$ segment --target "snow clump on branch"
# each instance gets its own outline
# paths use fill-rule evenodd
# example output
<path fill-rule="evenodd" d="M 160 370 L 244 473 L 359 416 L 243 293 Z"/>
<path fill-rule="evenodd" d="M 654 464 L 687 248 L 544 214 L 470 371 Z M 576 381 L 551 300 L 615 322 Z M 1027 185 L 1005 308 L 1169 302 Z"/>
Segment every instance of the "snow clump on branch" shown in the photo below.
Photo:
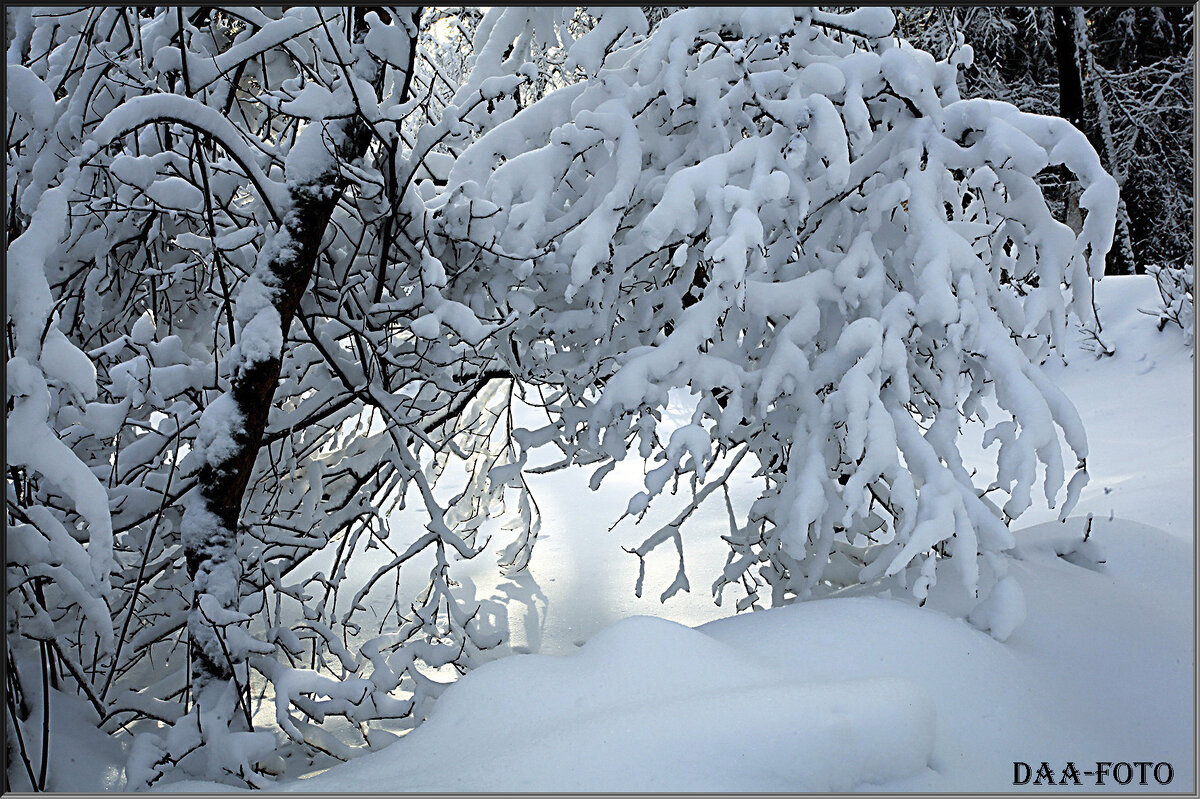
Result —
<path fill-rule="evenodd" d="M 1062 120 L 1024 113 L 1005 103 L 958 98 L 955 67 L 890 36 L 891 12 L 877 9 L 842 16 L 807 10 L 705 8 L 673 13 L 647 38 L 611 53 L 594 77 L 556 92 L 491 128 L 459 157 L 436 207 L 434 255 L 446 264 L 475 262 L 481 278 L 454 285 L 462 305 L 510 314 L 508 366 L 521 382 L 554 387 L 551 424 L 517 436 L 529 446 L 554 441 L 573 464 L 624 458 L 631 447 L 659 462 L 627 510 L 636 516 L 674 480 L 713 481 L 717 462 L 747 450 L 765 484 L 759 496 L 724 536 L 732 552 L 712 591 L 741 581 L 750 605 L 766 590 L 773 604 L 846 590 L 898 591 L 924 603 L 941 577 L 967 596 L 955 611 L 964 615 L 1005 576 L 1010 522 L 1031 506 L 1035 481 L 1052 507 L 1065 489 L 1064 517 L 1086 480 L 1087 440 L 1074 407 L 1037 368 L 1073 313 L 1090 320 L 1089 280 L 1100 277 L 1113 234 L 1117 187 L 1082 134 Z M 986 399 L 995 399 L 1001 414 L 987 434 L 1000 468 L 991 486 L 977 486 L 957 451 L 963 417 L 986 417 Z M 1039 171 L 1061 163 L 1079 177 L 1086 216 L 1079 235 L 1052 217 L 1036 180 Z M 672 389 L 690 392 L 696 402 L 690 424 L 667 435 L 660 414 Z M 678 533 L 652 535 L 638 556 Z M 1013 287 L 1017 278 L 1037 286 L 1023 299 Z"/>

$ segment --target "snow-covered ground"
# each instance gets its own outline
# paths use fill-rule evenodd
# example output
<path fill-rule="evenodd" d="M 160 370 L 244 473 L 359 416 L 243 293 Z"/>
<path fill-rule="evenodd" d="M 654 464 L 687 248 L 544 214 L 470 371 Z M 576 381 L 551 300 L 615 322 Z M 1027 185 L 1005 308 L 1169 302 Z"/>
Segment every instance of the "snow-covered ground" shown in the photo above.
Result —
<path fill-rule="evenodd" d="M 734 595 L 719 609 L 707 589 L 724 558 L 724 504 L 705 507 L 683 532 L 691 589 L 661 605 L 657 596 L 673 580 L 678 558 L 670 544 L 648 556 L 644 597 L 632 595 L 639 561 L 627 552 L 672 513 L 657 507 L 642 525 L 611 525 L 641 483 L 642 464 L 625 462 L 595 494 L 585 488 L 590 472 L 567 471 L 541 476 L 534 485 L 545 521 L 528 573 L 500 579 L 481 566 L 472 579 L 474 592 L 511 632 L 502 656 L 466 675 L 442 695 L 425 724 L 388 747 L 306 778 L 280 782 L 278 790 L 341 793 L 360 791 L 985 791 L 1014 791 L 1014 761 L 1051 765 L 1057 782 L 1070 761 L 1080 772 L 1079 790 L 1122 790 L 1123 766 L 1096 785 L 1097 762 L 1132 764 L 1127 790 L 1195 790 L 1193 590 L 1194 362 L 1179 330 L 1156 331 L 1154 319 L 1138 312 L 1158 302 L 1152 279 L 1116 277 L 1097 284 L 1097 304 L 1114 357 L 1097 358 L 1078 343 L 1048 369 L 1080 410 L 1090 440 L 1089 483 L 1069 521 L 1059 524 L 1056 511 L 1036 507 L 1017 523 L 1018 557 L 1011 570 L 1026 595 L 1027 618 L 1004 644 L 950 615 L 885 598 L 829 599 L 730 617 Z M 229 790 L 209 783 L 159 785 L 164 790 Z M 967 450 L 967 463 L 986 475 L 987 453 Z M 112 742 L 86 740 L 93 753 L 117 756 Z M 1146 762 L 1147 785 L 1140 785 L 1138 762 Z M 1081 547 L 1088 514 L 1092 515 L 1088 544 Z M 120 787 L 110 765 L 107 787 Z"/>

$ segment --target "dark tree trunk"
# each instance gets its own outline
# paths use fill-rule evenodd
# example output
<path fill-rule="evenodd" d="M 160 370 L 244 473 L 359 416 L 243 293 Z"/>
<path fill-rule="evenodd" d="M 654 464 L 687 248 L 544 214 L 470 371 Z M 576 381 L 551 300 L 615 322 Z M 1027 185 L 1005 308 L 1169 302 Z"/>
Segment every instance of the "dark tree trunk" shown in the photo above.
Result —
<path fill-rule="evenodd" d="M 243 497 L 261 446 L 281 367 L 282 354 L 238 366 L 229 392 L 241 422 L 232 431 L 233 451 L 215 462 L 205 462 L 198 474 L 198 508 L 211 514 L 202 534 L 183 535 L 187 570 L 196 588 L 196 599 L 187 621 L 192 640 L 191 668 L 194 696 L 208 683 L 231 680 L 240 656 L 227 650 L 200 606 L 201 595 L 213 593 L 225 610 L 237 610 L 238 591 L 221 590 L 241 582 L 241 569 L 237 559 L 237 531 Z M 371 129 L 359 116 L 325 122 L 330 132 L 325 141 L 338 142 L 328 169 L 290 188 L 290 204 L 277 235 L 288 245 L 279 248 L 267 265 L 267 278 L 275 289 L 272 304 L 280 319 L 284 342 L 303 295 L 311 280 L 323 236 L 347 181 L 339 175 L 338 164 L 363 158 L 371 141 Z M 367 31 L 364 8 L 355 9 L 355 41 L 361 41 Z M 382 89 L 383 69 L 373 62 L 367 70 L 377 93 Z"/>
<path fill-rule="evenodd" d="M 1074 34 L 1073 9 L 1068 7 L 1055 7 L 1053 11 L 1055 43 L 1059 81 L 1059 94 L 1060 116 L 1068 120 L 1079 129 L 1083 131 L 1083 101 L 1082 82 Z"/>

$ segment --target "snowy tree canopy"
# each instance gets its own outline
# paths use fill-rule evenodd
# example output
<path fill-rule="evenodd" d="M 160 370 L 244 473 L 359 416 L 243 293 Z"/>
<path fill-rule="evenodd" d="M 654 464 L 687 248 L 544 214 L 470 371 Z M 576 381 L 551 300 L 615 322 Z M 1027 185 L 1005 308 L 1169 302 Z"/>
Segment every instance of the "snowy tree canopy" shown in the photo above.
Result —
<path fill-rule="evenodd" d="M 969 46 L 940 61 L 894 37 L 890 10 L 695 9 L 646 18 L 639 9 L 490 9 L 484 15 L 407 9 L 105 8 L 65 11 L 15 10 L 8 59 L 8 399 L 9 626 L 62 658 L 108 730 L 150 719 L 168 726 L 136 739 L 129 784 L 150 785 L 170 769 L 266 784 L 276 737 L 250 720 L 250 682 L 267 680 L 276 696 L 278 735 L 336 751 L 317 725 L 327 716 L 421 719 L 440 667 L 468 668 L 497 638 L 470 599 L 454 591 L 453 564 L 483 552 L 488 519 L 509 516 L 502 566 L 523 569 L 537 536 L 537 511 L 522 474 L 535 448 L 557 446 L 561 465 L 594 465 L 593 485 L 631 451 L 654 462 L 627 513 L 636 517 L 673 482 L 691 486 L 694 503 L 636 550 L 640 557 L 669 540 L 680 550 L 680 573 L 663 597 L 688 587 L 680 525 L 745 462 L 763 485 L 751 508 L 729 507 L 729 560 L 712 591 L 741 583 L 738 608 L 848 590 L 893 591 L 923 603 L 939 580 L 967 596 L 960 611 L 995 632 L 1018 601 L 1004 575 L 1009 522 L 1032 505 L 1035 489 L 1066 514 L 1086 479 L 1087 439 L 1071 403 L 1037 368 L 1072 315 L 1092 319 L 1091 290 L 1113 238 L 1117 188 L 1083 135 L 1064 121 L 957 94 Z M 371 638 L 356 620 L 367 593 L 426 556 L 431 578 L 419 597 L 396 597 L 397 620 Z M 957 454 L 961 420 L 989 412 L 998 476 L 980 486 Z M 1079 234 L 1051 215 L 1036 176 L 1061 164 L 1084 186 Z M 388 514 L 412 501 L 425 509 L 426 531 L 393 548 Z M 661 414 L 673 390 L 692 398 L 690 423 L 667 430 Z M 446 61 L 447 24 L 474 36 L 469 62 Z M 520 428 L 511 414 L 516 401 L 544 409 L 544 426 Z M 345 582 L 351 557 L 379 563 L 366 585 Z"/>
<path fill-rule="evenodd" d="M 1087 448 L 1075 412 L 1033 365 L 1071 312 L 1090 317 L 1089 274 L 1099 276 L 1111 235 L 1115 187 L 1078 131 L 1061 122 L 992 102 L 957 100 L 953 66 L 890 40 L 891 14 L 867 9 L 848 19 L 761 9 L 727 19 L 728 12 L 696 10 L 671 16 L 648 40 L 614 54 L 591 80 L 555 94 L 493 129 L 459 157 L 435 211 L 439 263 L 472 262 L 485 278 L 463 286 L 463 305 L 508 317 L 509 352 L 498 353 L 523 383 L 547 386 L 554 422 L 542 430 L 516 434 L 525 446 L 557 441 L 572 462 L 621 459 L 631 446 L 661 462 L 628 508 L 634 515 L 681 473 L 707 485 L 718 456 L 754 455 L 768 484 L 746 521 L 729 532 L 735 555 L 718 585 L 757 569 L 776 597 L 809 596 L 824 583 L 839 587 L 888 578 L 923 599 L 940 554 L 950 554 L 968 587 L 976 588 L 976 556 L 1010 546 L 1004 523 L 1028 508 L 1039 462 L 1045 467 L 1044 493 L 1052 503 L 1071 467 L 1062 460 L 1057 427 L 1081 463 Z M 1009 495 L 999 509 L 982 497 L 956 455 L 958 424 L 992 393 L 1007 413 L 990 435 L 1000 442 L 998 489 Z M 1049 215 L 1033 176 L 1056 162 L 1067 165 L 1084 182 L 1087 218 L 1079 238 Z M 656 437 L 658 412 L 676 387 L 698 398 L 692 424 Z M 1038 285 L 1023 301 L 1010 285 L 1018 275 Z"/>

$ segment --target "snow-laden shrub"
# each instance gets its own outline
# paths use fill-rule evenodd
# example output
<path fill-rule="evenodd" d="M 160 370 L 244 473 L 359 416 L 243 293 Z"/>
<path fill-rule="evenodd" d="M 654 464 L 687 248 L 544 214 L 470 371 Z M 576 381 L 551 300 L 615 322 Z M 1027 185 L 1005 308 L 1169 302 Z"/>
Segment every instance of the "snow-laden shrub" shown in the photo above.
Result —
<path fill-rule="evenodd" d="M 457 459 L 489 469 L 505 456 L 455 439 L 472 424 L 477 435 L 498 423 L 452 375 L 451 362 L 424 362 L 395 342 L 405 310 L 379 315 L 380 325 L 344 324 L 385 291 L 362 283 L 391 224 L 383 221 L 398 184 L 384 154 L 376 167 L 327 143 L 358 123 L 351 110 L 367 90 L 389 97 L 372 115 L 391 113 L 406 100 L 408 54 L 421 33 L 413 21 L 334 9 L 107 8 L 14 11 L 8 71 L 7 184 L 11 189 L 8 263 L 8 642 L 15 661 L 34 663 L 89 699 L 102 730 L 136 733 L 127 776 L 130 790 L 182 773 L 263 784 L 281 742 L 346 758 L 317 723 L 339 715 L 354 725 L 412 716 L 419 720 L 443 684 L 429 674 L 466 668 L 499 637 L 478 618 L 478 606 L 451 592 L 450 562 L 478 554 L 467 528 L 485 493 L 466 499 L 454 532 L 441 520 L 456 504 L 432 497 L 441 467 L 425 471 L 428 450 L 445 447 Z M 342 588 L 350 561 L 388 548 L 389 514 L 404 503 L 410 481 L 425 489 L 432 532 L 400 547 L 372 580 L 423 567 L 429 577 L 415 596 L 397 594 L 386 635 L 359 635 L 357 584 Z M 324 253 L 312 285 L 289 336 L 270 306 L 279 299 L 269 268 L 289 261 L 288 234 L 317 214 L 288 214 L 298 199 L 337 200 L 309 244 Z M 248 367 L 273 358 L 285 360 L 256 409 L 265 424 L 256 441 L 238 437 L 242 408 L 229 403 Z M 249 688 L 267 681 L 287 723 L 255 731 Z M 234 523 L 206 526 L 208 493 L 232 476 L 246 486 L 220 496 Z M 395 372 L 417 363 L 435 378 L 418 397 L 396 392 Z M 341 59 L 351 50 L 379 68 L 355 95 Z M 398 123 L 388 120 L 361 138 L 378 153 L 396 145 Z M 376 383 L 366 392 L 346 374 L 346 353 L 365 356 L 360 366 Z M 374 404 L 403 405 L 409 420 L 384 429 Z M 436 109 L 410 107 L 393 117 L 419 128 Z M 46 788 L 37 773 L 21 774 L 14 759 L 15 784 Z M 221 684 L 206 698 L 200 689 L 215 676 Z"/>
<path fill-rule="evenodd" d="M 1190 263 L 1179 265 L 1150 265 L 1146 267 L 1147 272 L 1154 276 L 1162 301 L 1161 308 L 1146 312 L 1157 316 L 1159 331 L 1169 324 L 1175 324 L 1183 330 L 1189 344 L 1194 341 L 1194 265 Z"/>

